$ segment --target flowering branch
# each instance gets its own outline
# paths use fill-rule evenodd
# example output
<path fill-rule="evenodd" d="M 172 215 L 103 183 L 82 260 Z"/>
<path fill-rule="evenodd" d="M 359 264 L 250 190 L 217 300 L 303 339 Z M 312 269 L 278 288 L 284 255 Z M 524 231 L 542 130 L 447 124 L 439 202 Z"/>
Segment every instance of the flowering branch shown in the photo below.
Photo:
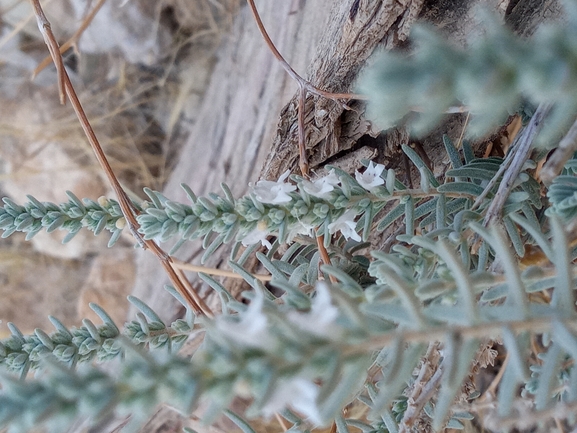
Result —
<path fill-rule="evenodd" d="M 37 328 L 32 335 L 25 335 L 12 323 L 7 324 L 12 335 L 0 342 L 0 365 L 24 378 L 29 371 L 46 368 L 46 359 L 49 354 L 63 365 L 73 369 L 78 364 L 87 363 L 95 359 L 102 362 L 123 356 L 125 351 L 119 341 L 124 336 L 137 346 L 153 348 L 165 347 L 174 352 L 187 340 L 193 328 L 193 320 L 177 320 L 167 327 L 157 314 L 146 304 L 134 297 L 128 298 L 141 312 L 137 314 L 136 320 L 126 323 L 122 333 L 106 312 L 96 304 L 90 304 L 91 309 L 103 320 L 102 325 L 96 325 L 86 318 L 81 327 L 68 328 L 52 316 L 48 317 L 57 331 L 49 334 Z"/>
<path fill-rule="evenodd" d="M 177 235 L 180 239 L 176 247 L 188 240 L 203 237 L 211 246 L 208 251 L 213 251 L 221 244 L 236 240 L 246 246 L 261 243 L 270 248 L 269 236 L 276 235 L 281 243 L 290 242 L 298 236 L 324 237 L 326 243 L 334 233 L 357 242 L 367 238 L 372 226 L 365 224 L 360 235 L 358 224 L 370 210 L 370 219 L 389 202 L 431 199 L 440 196 L 453 199 L 475 199 L 484 189 L 472 183 L 449 182 L 434 188 L 424 184 L 425 189 L 407 189 L 396 181 L 394 170 L 385 170 L 384 165 L 371 163 L 363 173 L 357 171 L 354 178 L 335 167 L 325 176 L 312 181 L 293 175 L 294 184 L 288 181 L 288 171 L 277 182 L 262 180 L 253 185 L 248 196 L 235 199 L 226 185 L 222 185 L 224 196 L 211 194 L 207 197 L 197 197 L 187 186 L 182 185 L 192 203 L 188 205 L 171 201 L 159 193 L 146 189 L 150 200 L 139 205 L 133 204 L 141 214 L 137 216 L 140 234 L 146 241 L 154 239 L 163 242 Z M 25 232 L 29 239 L 42 229 L 52 231 L 58 228 L 70 232 L 64 241 L 69 241 L 83 226 L 97 234 L 106 229 L 113 233 L 110 244 L 117 240 L 125 224 L 119 205 L 115 200 L 102 198 L 95 202 L 87 199 L 81 201 L 69 192 L 69 202 L 61 204 L 42 203 L 32 197 L 22 206 L 6 198 L 0 210 L 0 228 L 5 238 L 15 232 Z M 456 176 L 466 174 L 489 178 L 494 177 L 493 172 L 474 171 L 474 160 L 470 168 L 464 167 L 447 172 Z M 484 209 L 493 197 L 490 193 L 482 203 Z M 522 183 L 532 180 L 526 175 Z"/>

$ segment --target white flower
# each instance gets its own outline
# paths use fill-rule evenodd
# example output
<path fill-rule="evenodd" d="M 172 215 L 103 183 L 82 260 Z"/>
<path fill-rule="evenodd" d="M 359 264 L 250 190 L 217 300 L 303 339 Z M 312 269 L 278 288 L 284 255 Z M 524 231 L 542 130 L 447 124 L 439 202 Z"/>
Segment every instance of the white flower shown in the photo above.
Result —
<path fill-rule="evenodd" d="M 283 175 L 281 175 L 277 182 L 262 180 L 257 182 L 255 186 L 251 188 L 257 200 L 264 204 L 279 204 L 291 202 L 291 198 L 288 193 L 296 190 L 296 186 L 292 184 L 283 182 L 291 174 L 288 169 Z"/>
<path fill-rule="evenodd" d="M 287 243 L 292 242 L 295 237 L 299 235 L 303 235 L 309 237 L 313 237 L 313 232 L 314 226 L 310 224 L 307 224 L 301 221 L 297 221 L 290 229 L 287 235 Z"/>
<path fill-rule="evenodd" d="M 261 242 L 261 244 L 269 249 L 273 248 L 271 244 L 267 239 L 270 234 L 266 228 L 266 223 L 260 221 L 254 229 L 245 235 L 241 241 L 244 247 L 251 245 Z"/>
<path fill-rule="evenodd" d="M 356 241 L 360 242 L 361 238 L 359 234 L 355 231 L 356 225 L 354 218 L 356 217 L 356 213 L 352 210 L 348 210 L 334 222 L 328 225 L 329 233 L 333 234 L 339 230 L 346 239 L 351 238 Z"/>
<path fill-rule="evenodd" d="M 375 164 L 371 161 L 366 169 L 362 175 L 359 171 L 355 171 L 355 177 L 358 183 L 364 188 L 370 191 L 376 187 L 384 184 L 384 179 L 380 178 L 382 173 L 385 168 L 385 166 L 381 164 Z"/>
<path fill-rule="evenodd" d="M 257 295 L 251 302 L 248 308 L 243 314 L 242 318 L 238 321 L 233 320 L 229 317 L 220 316 L 216 323 L 216 329 L 235 342 L 251 347 L 264 348 L 270 348 L 275 338 L 270 335 L 267 316 L 263 313 L 264 295 L 257 291 Z"/>
<path fill-rule="evenodd" d="M 319 386 L 315 384 L 310 380 L 300 377 L 296 377 L 289 380 L 281 380 L 275 390 L 262 409 L 262 414 L 268 418 L 281 411 L 288 406 L 291 407 L 305 417 L 313 424 L 322 426 L 323 422 L 317 403 L 319 391 Z"/>
<path fill-rule="evenodd" d="M 340 179 L 334 172 L 334 170 L 331 170 L 328 175 L 315 180 L 313 182 L 305 180 L 303 183 L 303 188 L 305 192 L 315 197 L 321 198 L 325 198 L 327 194 L 334 190 L 334 186 L 336 186 L 340 183 Z"/>
<path fill-rule="evenodd" d="M 307 331 L 311 334 L 327 338 L 338 338 L 341 329 L 335 323 L 339 313 L 338 308 L 332 304 L 329 287 L 323 282 L 318 282 L 316 286 L 316 295 L 313 299 L 310 311 L 306 313 L 299 313 L 295 311 L 291 311 L 288 315 L 288 319 L 302 329 Z"/>

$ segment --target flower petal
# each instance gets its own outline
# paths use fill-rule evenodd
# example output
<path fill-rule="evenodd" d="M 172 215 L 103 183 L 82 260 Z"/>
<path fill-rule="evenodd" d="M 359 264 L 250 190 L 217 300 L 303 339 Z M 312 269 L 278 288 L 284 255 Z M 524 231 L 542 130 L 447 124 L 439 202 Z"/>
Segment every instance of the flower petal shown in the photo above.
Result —
<path fill-rule="evenodd" d="M 258 225 L 255 228 L 244 236 L 241 241 L 244 247 L 251 245 L 261 242 L 263 246 L 264 246 L 270 249 L 273 248 L 271 244 L 267 239 L 270 233 L 266 230 L 260 229 Z"/>
<path fill-rule="evenodd" d="M 268 320 L 267 316 L 263 313 L 264 297 L 263 293 L 257 292 L 257 296 L 252 300 L 247 310 L 243 315 L 241 320 L 233 320 L 231 317 L 221 316 L 216 320 L 216 329 L 225 336 L 238 344 L 250 347 L 255 347 L 264 349 L 269 348 L 273 344 L 274 338 L 270 333 Z"/>
<path fill-rule="evenodd" d="M 266 404 L 262 409 L 262 414 L 266 417 L 270 417 L 279 412 L 288 406 L 290 406 L 307 418 L 310 423 L 317 425 L 322 425 L 323 421 L 318 407 L 317 400 L 319 392 L 319 387 L 311 381 L 302 377 L 297 377 L 290 380 L 282 380 L 276 388 Z"/>
<path fill-rule="evenodd" d="M 264 180 L 259 181 L 251 188 L 257 199 L 264 204 L 281 204 L 290 202 L 293 199 L 287 194 L 297 189 L 296 186 L 292 184 L 283 182 L 291 174 L 288 169 L 276 182 Z"/>
<path fill-rule="evenodd" d="M 313 182 L 305 180 L 303 183 L 303 187 L 304 191 L 311 195 L 315 197 L 321 198 L 325 198 L 327 194 L 334 190 L 334 187 L 338 185 L 340 181 L 339 177 L 334 173 L 334 170 L 331 170 L 328 175 L 315 180 Z"/>
<path fill-rule="evenodd" d="M 363 174 L 362 175 L 359 171 L 355 171 L 355 178 L 361 186 L 369 191 L 379 186 L 384 184 L 384 180 L 381 175 L 385 168 L 385 166 L 381 164 L 375 164 L 371 161 Z"/>
<path fill-rule="evenodd" d="M 347 239 L 351 238 L 359 243 L 361 241 L 361 237 L 356 231 L 356 223 L 354 219 L 357 215 L 353 210 L 349 209 L 334 222 L 328 225 L 329 233 L 333 234 L 340 230 L 343 236 Z"/>

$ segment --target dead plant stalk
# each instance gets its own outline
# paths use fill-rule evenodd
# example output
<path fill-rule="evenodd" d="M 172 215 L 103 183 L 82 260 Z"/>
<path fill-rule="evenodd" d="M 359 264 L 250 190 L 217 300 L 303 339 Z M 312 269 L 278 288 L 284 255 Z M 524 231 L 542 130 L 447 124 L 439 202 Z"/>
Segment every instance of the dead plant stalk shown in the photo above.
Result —
<path fill-rule="evenodd" d="M 104 4 L 106 0 L 99 0 L 98 2 L 84 19 L 81 25 L 76 31 L 59 49 L 60 53 L 62 54 L 72 47 L 75 47 L 77 42 L 80 37 L 88 27 L 98 12 Z M 32 75 L 32 79 L 46 67 L 50 64 L 51 60 L 52 60 L 51 55 L 49 55 L 41 61 L 39 65 L 35 69 Z"/>
<path fill-rule="evenodd" d="M 60 102 L 65 105 L 66 95 L 70 101 L 88 140 L 118 199 L 119 204 L 130 231 L 140 246 L 153 252 L 159 260 L 176 289 L 190 306 L 194 313 L 198 315 L 214 316 L 210 309 L 186 279 L 182 271 L 173 266 L 172 258 L 153 241 L 144 239 L 138 231 L 139 225 L 136 219 L 138 212 L 119 182 L 114 173 L 85 113 L 67 73 L 65 69 L 60 49 L 52 31 L 51 26 L 43 11 L 39 0 L 31 0 L 39 29 L 44 39 L 57 70 Z"/>

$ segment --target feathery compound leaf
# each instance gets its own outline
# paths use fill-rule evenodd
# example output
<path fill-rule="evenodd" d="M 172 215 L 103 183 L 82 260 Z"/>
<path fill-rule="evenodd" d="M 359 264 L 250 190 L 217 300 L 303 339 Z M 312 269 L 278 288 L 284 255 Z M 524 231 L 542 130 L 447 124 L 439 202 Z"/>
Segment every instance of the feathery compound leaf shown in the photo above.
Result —
<path fill-rule="evenodd" d="M 440 193 L 446 193 L 459 194 L 464 196 L 468 196 L 475 197 L 483 194 L 484 188 L 478 185 L 472 183 L 466 182 L 452 182 L 450 183 L 446 183 L 438 187 L 437 190 Z"/>
<path fill-rule="evenodd" d="M 256 433 L 256 431 L 251 427 L 249 423 L 237 414 L 227 409 L 226 408 L 223 412 L 236 426 L 240 428 L 243 433 Z"/>
<path fill-rule="evenodd" d="M 322 416 L 325 420 L 329 420 L 337 416 L 344 406 L 352 400 L 357 391 L 362 385 L 366 377 L 366 371 L 370 364 L 368 356 L 362 357 L 359 356 L 355 359 L 349 360 L 343 369 L 338 381 L 338 385 L 325 401 L 320 402 Z"/>
<path fill-rule="evenodd" d="M 463 164 L 459 152 L 450 139 L 445 133 L 443 136 L 443 144 L 451 162 L 452 168 L 456 169 L 460 168 Z M 456 179 L 457 181 L 460 179 Z"/>
<path fill-rule="evenodd" d="M 535 400 L 535 406 L 537 410 L 544 410 L 551 401 L 551 395 L 554 379 L 559 370 L 559 364 L 561 361 L 562 350 L 559 344 L 553 343 L 545 355 L 538 381 Z"/>
<path fill-rule="evenodd" d="M 308 431 L 333 420 L 338 433 L 349 433 L 352 427 L 368 433 L 395 433 L 423 427 L 409 418 L 414 407 L 431 417 L 433 427 L 463 429 L 470 418 L 464 403 L 472 383 L 463 384 L 474 362 L 478 369 L 493 359 L 487 342 L 477 354 L 481 340 L 503 341 L 508 360 L 499 387 L 499 406 L 491 415 L 514 416 L 518 399 L 535 404 L 537 410 L 552 410 L 565 416 L 577 399 L 577 335 L 575 325 L 575 287 L 577 250 L 559 218 L 573 225 L 577 212 L 577 162 L 573 159 L 550 187 L 545 200 L 531 160 L 523 164 L 523 172 L 513 180 L 499 228 L 480 226 L 501 176 L 518 147 L 514 143 L 507 157 L 475 158 L 483 149 L 464 140 L 461 150 L 446 136 L 442 137 L 451 165 L 441 186 L 432 169 L 417 149 L 405 144 L 402 149 L 419 171 L 420 185 L 410 189 L 381 164 L 364 161 L 366 169 L 352 176 L 342 169 L 327 167 L 330 174 L 311 180 L 285 173 L 277 180 L 259 180 L 244 197 L 235 198 L 227 185 L 221 184 L 221 193 L 198 198 L 187 185 L 182 186 L 191 203 L 178 203 L 151 189 L 144 189 L 150 201 L 135 207 L 143 239 L 174 242 L 176 248 L 193 239 L 203 239 L 202 263 L 226 243 L 235 243 L 229 265 L 255 289 L 244 292 L 243 303 L 211 275 L 198 274 L 221 298 L 223 315 L 196 318 L 173 287 L 168 289 L 187 309 L 186 317 L 167 326 L 150 306 L 131 295 L 128 300 L 140 310 L 121 332 L 102 308 L 91 304 L 103 325 L 84 318 L 82 327 L 69 329 L 52 317 L 56 331 L 50 334 L 38 328 L 28 336 L 9 323 L 11 335 L 0 342 L 0 364 L 23 380 L 0 373 L 0 426 L 23 432 L 35 427 L 64 432 L 77 417 L 91 423 L 111 417 L 116 406 L 139 423 L 160 403 L 173 405 L 189 415 L 199 400 L 206 402 L 205 416 L 210 421 L 223 413 L 245 433 L 255 433 L 245 418 L 280 414 L 293 424 L 289 431 Z M 445 41 L 436 31 L 416 25 L 409 55 L 386 51 L 360 82 L 374 99 L 367 108 L 388 128 L 411 111 L 419 111 L 405 123 L 417 133 L 428 131 L 450 111 L 468 110 L 472 117 L 466 132 L 477 136 L 512 113 L 545 103 L 556 106 L 537 139 L 544 141 L 562 133 L 577 114 L 577 7 L 569 4 L 568 24 L 548 27 L 524 41 L 493 20 L 486 21 L 485 32 L 462 49 Z M 120 237 L 126 223 L 117 201 L 80 199 L 68 192 L 68 203 L 45 203 L 31 197 L 22 205 L 5 198 L 0 207 L 2 238 L 22 231 L 28 240 L 41 231 L 63 230 L 67 242 L 82 229 L 111 232 L 110 246 Z M 521 269 L 519 262 L 527 243 L 538 246 L 552 263 Z M 253 253 L 273 276 L 274 293 L 252 274 L 246 262 Z M 205 340 L 192 358 L 175 354 L 179 347 L 200 328 Z M 238 414 L 226 409 L 237 395 L 253 401 L 248 410 Z M 116 357 L 122 365 L 110 375 L 90 364 Z M 331 262 L 323 265 L 317 242 L 322 237 Z M 369 406 L 371 415 L 356 410 L 356 399 Z M 34 377 L 26 373 L 42 368 L 45 372 Z M 391 231 L 375 237 L 374 229 Z M 78 363 L 86 363 L 86 369 L 73 370 Z M 520 383 L 527 382 L 523 394 L 519 394 Z M 542 205 L 551 219 L 543 219 Z"/>
<path fill-rule="evenodd" d="M 208 259 L 223 243 L 225 236 L 223 235 L 219 235 L 213 240 L 209 246 L 205 248 L 205 252 L 201 258 L 201 264 L 204 264 Z"/>
<path fill-rule="evenodd" d="M 348 428 L 347 422 L 345 420 L 341 415 L 337 415 L 335 418 L 335 422 L 337 430 L 338 433 L 350 433 L 350 431 Z M 356 427 L 359 428 L 361 427 Z"/>
<path fill-rule="evenodd" d="M 431 241 L 424 238 L 416 237 L 412 239 L 414 243 L 437 253 L 443 260 L 446 264 L 455 280 L 460 295 L 460 299 L 464 313 L 463 317 L 465 318 L 469 324 L 474 324 L 479 322 L 479 315 L 476 306 L 475 292 L 468 271 L 463 266 L 453 252 L 449 248 L 446 242 L 440 241 L 436 244 Z"/>
<path fill-rule="evenodd" d="M 270 272 L 274 279 L 280 281 L 285 282 L 289 282 L 284 272 L 281 271 L 278 266 L 271 261 L 267 256 L 261 253 L 257 253 L 256 256 L 266 269 Z"/>
<path fill-rule="evenodd" d="M 447 213 L 446 198 L 444 194 L 439 194 L 436 204 L 436 225 L 437 229 L 443 229 L 446 225 Z"/>
<path fill-rule="evenodd" d="M 339 280 L 342 284 L 341 288 L 347 293 L 351 296 L 358 296 L 362 294 L 363 290 L 362 286 L 355 281 L 352 277 L 342 270 L 336 267 L 328 265 L 322 265 L 321 270 L 329 275 L 331 275 Z"/>
<path fill-rule="evenodd" d="M 553 253 L 548 240 L 544 235 L 541 230 L 540 226 L 536 225 L 534 222 L 515 213 L 512 213 L 507 216 L 516 223 L 520 225 L 528 234 L 532 236 L 537 243 L 541 249 L 550 260 L 553 260 Z"/>
<path fill-rule="evenodd" d="M 419 206 L 415 208 L 414 215 L 413 213 L 413 218 L 416 219 L 420 218 L 425 215 L 429 214 L 434 211 L 436 210 L 439 197 L 435 197 L 430 200 L 426 201 L 425 203 L 419 204 Z"/>
<path fill-rule="evenodd" d="M 247 271 L 241 266 L 237 263 L 233 261 L 229 261 L 228 263 L 229 265 L 235 273 L 239 274 L 248 284 L 255 289 L 258 289 L 257 280 L 254 276 Z"/>
<path fill-rule="evenodd" d="M 402 150 L 416 166 L 420 173 L 426 177 L 426 181 L 435 188 L 439 186 L 438 182 L 435 178 L 433 174 L 422 159 L 411 147 L 406 145 L 402 145 Z M 425 190 L 428 188 L 423 188 L 421 189 Z"/>
<path fill-rule="evenodd" d="M 518 229 L 508 215 L 503 216 L 503 222 L 507 233 L 518 257 L 523 257 L 525 252 L 525 247 L 524 242 L 519 233 Z"/>
<path fill-rule="evenodd" d="M 519 271 L 517 262 L 506 242 L 506 238 L 502 230 L 495 226 L 491 228 L 490 235 L 486 230 L 476 223 L 471 223 L 471 228 L 488 242 L 493 247 L 506 275 L 508 284 L 508 301 L 513 303 L 517 308 L 517 318 L 520 320 L 525 319 L 529 314 L 526 296 L 526 290 Z"/>
<path fill-rule="evenodd" d="M 198 276 L 217 292 L 221 300 L 223 306 L 226 306 L 230 300 L 234 299 L 227 289 L 218 282 L 208 275 L 199 271 Z"/>
<path fill-rule="evenodd" d="M 383 382 L 375 399 L 371 408 L 371 413 L 375 416 L 386 411 L 383 409 L 398 395 L 406 383 L 406 380 L 410 378 L 414 369 L 420 360 L 426 349 L 426 345 L 421 343 L 408 346 L 404 351 L 402 347 L 394 346 L 398 349 L 393 352 L 394 356 L 394 362 L 383 369 Z M 402 340 L 396 340 L 400 342 L 402 346 Z"/>
<path fill-rule="evenodd" d="M 154 310 L 144 302 L 135 296 L 129 295 L 127 300 L 136 307 L 143 313 L 152 321 L 164 324 L 162 320 Z"/>
<path fill-rule="evenodd" d="M 557 274 L 557 278 L 551 304 L 561 312 L 564 317 L 575 317 L 575 300 L 574 291 L 575 287 L 566 235 L 560 219 L 554 217 L 550 219 L 553 236 L 553 240 L 555 247 L 553 253 Z"/>
<path fill-rule="evenodd" d="M 461 153 L 445 135 L 444 142 L 452 167 L 441 186 L 430 169 L 413 147 L 402 147 L 421 175 L 420 188 L 408 190 L 389 168 L 365 162 L 366 170 L 353 176 L 338 168 L 313 181 L 286 173 L 277 181 L 259 181 L 246 196 L 235 199 L 227 185 L 221 185 L 223 195 L 196 196 L 187 186 L 182 186 L 192 203 L 181 205 L 152 190 L 145 190 L 151 201 L 137 218 L 144 238 L 164 241 L 175 237 L 177 247 L 191 239 L 203 239 L 203 262 L 224 243 L 236 241 L 229 265 L 255 289 L 244 293 L 246 304 L 234 298 L 225 286 L 206 274 L 198 274 L 221 298 L 223 315 L 208 319 L 188 314 L 167 327 L 148 305 L 134 297 L 128 298 L 140 311 L 121 334 L 106 312 L 96 305 L 90 305 L 104 323 L 98 326 L 86 318 L 80 328 L 69 329 L 52 317 L 56 332 L 49 334 L 39 329 L 27 336 L 10 323 L 11 336 L 0 343 L 0 363 L 23 378 L 30 371 L 54 363 L 56 374 L 39 375 L 38 380 L 16 382 L 8 377 L 0 392 L 0 426 L 4 419 L 47 420 L 65 410 L 71 417 L 109 414 L 115 403 L 141 420 L 158 403 L 178 404 L 189 413 L 200 398 L 208 402 L 207 419 L 216 418 L 222 411 L 245 432 L 255 431 L 243 418 L 281 413 L 298 429 L 335 420 L 337 431 L 344 433 L 352 426 L 368 432 L 397 432 L 408 407 L 416 403 L 411 395 L 413 384 L 433 392 L 438 382 L 419 382 L 426 368 L 435 367 L 442 384 L 432 402 L 424 403 L 424 412 L 433 418 L 433 427 L 463 428 L 469 413 L 452 413 L 481 340 L 502 338 L 509 360 L 499 387 L 499 417 L 511 416 L 521 383 L 533 393 L 538 410 L 551 408 L 555 399 L 577 401 L 577 372 L 568 357 L 577 358 L 577 338 L 574 327 L 575 254 L 556 214 L 567 219 L 577 215 L 577 177 L 563 176 L 549 188 L 551 222 L 542 219 L 541 184 L 531 176 L 536 165 L 530 160 L 514 183 L 502 215 L 503 228 L 479 226 L 495 190 L 479 203 L 471 205 L 504 165 L 503 157 L 476 158 L 472 145 L 465 141 Z M 466 103 L 473 111 L 472 129 L 478 132 L 518 106 L 520 94 L 535 103 L 542 100 L 516 82 L 524 76 L 519 62 L 531 47 L 498 28 L 488 31 L 484 40 L 470 44 L 477 57 L 447 44 L 433 33 L 417 28 L 415 35 L 423 48 L 408 59 L 393 54 L 382 67 L 390 74 L 382 109 L 392 118 L 414 108 L 422 112 L 413 125 L 421 132 L 434 124 L 453 103 Z M 84 227 L 95 232 L 112 231 L 112 244 L 121 234 L 124 223 L 117 201 L 103 199 L 82 201 L 70 193 L 67 204 L 43 203 L 31 196 L 23 206 L 4 198 L 0 213 L 0 226 L 4 237 L 21 230 L 29 239 L 42 230 L 67 230 L 66 241 Z M 269 251 L 255 255 L 274 277 L 273 286 L 285 292 L 280 298 L 242 266 L 263 244 Z M 112 377 L 92 368 L 78 374 L 62 367 L 120 356 L 124 365 Z M 552 264 L 520 270 L 518 260 L 525 253 L 526 238 L 540 247 Z M 203 326 L 207 337 L 191 360 L 174 355 L 190 334 Z M 357 398 L 371 407 L 372 424 L 344 418 L 343 408 Z M 241 416 L 225 409 L 239 390 L 254 403 Z M 405 233 L 397 227 L 386 242 L 377 244 L 371 229 L 384 230 L 404 217 Z M 565 112 L 577 113 L 577 104 L 559 100 L 551 123 L 561 126 Z M 443 340 L 442 363 L 429 366 L 429 351 L 421 364 L 426 348 Z M 577 100 L 573 85 L 559 93 L 562 83 L 550 83 L 551 94 Z M 332 264 L 322 264 L 315 237 L 322 236 Z M 529 352 L 536 346 L 544 365 L 531 364 L 532 376 L 528 378 Z M 132 346 L 148 350 L 163 347 L 164 358 Z M 573 54 L 556 51 L 554 55 L 567 60 Z M 363 252 L 372 245 L 382 246 L 383 251 Z M 552 242 L 542 229 L 551 226 Z M 536 335 L 543 345 L 528 344 Z M 182 297 L 171 288 L 170 292 L 184 305 Z M 285 406 L 293 407 L 303 419 L 290 412 Z M 247 247 L 235 263 L 242 245 Z M 505 47 L 514 47 L 512 58 Z M 376 214 L 384 215 L 373 225 Z"/>
<path fill-rule="evenodd" d="M 448 170 L 445 175 L 457 178 L 458 177 L 469 177 L 467 178 L 489 181 L 494 177 L 496 171 L 479 168 L 469 165 L 460 168 Z"/>
<path fill-rule="evenodd" d="M 378 224 L 377 229 L 378 231 L 382 231 L 389 227 L 393 222 L 402 216 L 405 211 L 405 206 L 400 204 L 394 208 L 386 214 L 386 216 L 381 219 Z"/>
<path fill-rule="evenodd" d="M 553 322 L 553 335 L 555 340 L 573 359 L 577 359 L 577 337 L 560 321 L 557 320 Z"/>

